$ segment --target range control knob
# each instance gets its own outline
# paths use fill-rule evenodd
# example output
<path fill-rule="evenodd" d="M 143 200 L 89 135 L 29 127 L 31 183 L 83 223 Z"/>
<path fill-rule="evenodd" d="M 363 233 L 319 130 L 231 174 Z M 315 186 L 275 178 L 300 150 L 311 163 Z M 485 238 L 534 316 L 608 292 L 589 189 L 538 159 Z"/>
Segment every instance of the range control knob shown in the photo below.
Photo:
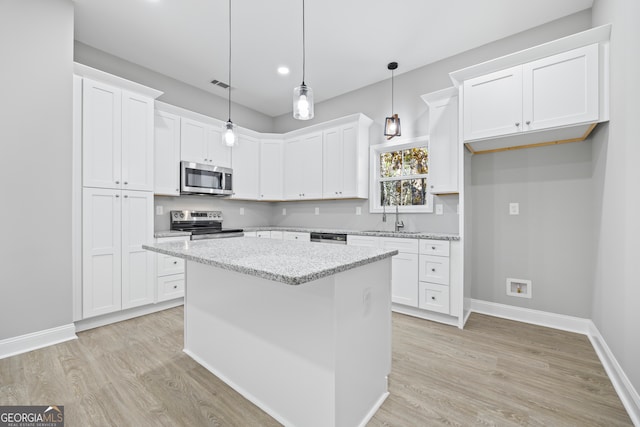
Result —
<path fill-rule="evenodd" d="M 180 214 L 180 218 L 184 218 L 184 213 L 180 213 L 179 216 Z"/>

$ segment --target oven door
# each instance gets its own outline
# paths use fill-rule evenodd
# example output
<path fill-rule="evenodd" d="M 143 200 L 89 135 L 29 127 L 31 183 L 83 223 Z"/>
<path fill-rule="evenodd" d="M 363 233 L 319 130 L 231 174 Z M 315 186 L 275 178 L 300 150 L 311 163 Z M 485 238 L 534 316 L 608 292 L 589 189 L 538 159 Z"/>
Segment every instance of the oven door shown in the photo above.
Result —
<path fill-rule="evenodd" d="M 182 161 L 180 174 L 181 180 L 181 194 L 203 194 L 223 196 L 232 195 L 232 169 L 218 166 L 213 166 L 191 162 Z"/>

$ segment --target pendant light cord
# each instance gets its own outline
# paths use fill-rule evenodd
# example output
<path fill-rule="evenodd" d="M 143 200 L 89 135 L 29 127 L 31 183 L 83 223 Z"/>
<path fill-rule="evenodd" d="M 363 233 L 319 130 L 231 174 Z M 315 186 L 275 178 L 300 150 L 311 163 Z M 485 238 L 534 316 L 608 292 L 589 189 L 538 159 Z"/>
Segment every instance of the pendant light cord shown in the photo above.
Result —
<path fill-rule="evenodd" d="M 228 86 L 228 114 L 229 118 L 228 121 L 231 122 L 231 0 L 229 0 L 229 56 L 228 79 L 229 88 Z"/>
<path fill-rule="evenodd" d="M 303 68 L 302 85 L 304 86 L 305 77 L 306 59 L 305 44 L 306 46 L 305 37 L 305 1 L 303 0 L 302 3 L 302 25 L 303 33 L 302 37 L 303 45 Z"/>
<path fill-rule="evenodd" d="M 391 114 L 393 117 L 394 111 L 394 71 L 392 68 L 391 72 L 392 70 L 392 109 Z"/>

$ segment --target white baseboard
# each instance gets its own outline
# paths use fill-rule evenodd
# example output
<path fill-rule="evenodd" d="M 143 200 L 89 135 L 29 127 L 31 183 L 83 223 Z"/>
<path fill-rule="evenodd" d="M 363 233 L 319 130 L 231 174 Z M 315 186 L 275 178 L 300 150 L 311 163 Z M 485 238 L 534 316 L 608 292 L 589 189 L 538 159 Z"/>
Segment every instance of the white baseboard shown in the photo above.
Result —
<path fill-rule="evenodd" d="M 172 300 L 156 303 L 124 310 L 99 316 L 81 320 L 75 322 L 76 331 L 79 332 L 95 328 L 145 315 L 179 306 L 184 304 L 184 298 L 180 298 Z"/>
<path fill-rule="evenodd" d="M 485 314 L 493 316 L 552 328 L 556 329 L 588 335 L 590 330 L 591 320 L 577 317 L 564 315 L 502 304 L 479 300 L 471 299 L 471 311 L 476 313 Z"/>
<path fill-rule="evenodd" d="M 604 339 L 595 324 L 591 320 L 589 338 L 613 385 L 616 391 L 635 426 L 640 426 L 640 396 L 637 391 L 633 386 Z"/>
<path fill-rule="evenodd" d="M 583 334 L 589 338 L 599 358 L 617 393 L 635 426 L 640 427 L 640 396 L 630 381 L 608 346 L 606 342 L 591 319 L 587 319 L 519 307 L 471 299 L 471 311 L 474 312 L 537 325 Z"/>
<path fill-rule="evenodd" d="M 78 338 L 75 334 L 75 327 L 73 323 L 61 326 L 6 339 L 0 341 L 0 359 L 16 355 Z"/>
<path fill-rule="evenodd" d="M 457 317 L 455 317 L 435 312 L 416 308 L 400 304 L 392 303 L 392 311 L 398 313 L 420 318 L 426 320 L 433 321 L 457 327 L 459 327 L 459 321 Z"/>

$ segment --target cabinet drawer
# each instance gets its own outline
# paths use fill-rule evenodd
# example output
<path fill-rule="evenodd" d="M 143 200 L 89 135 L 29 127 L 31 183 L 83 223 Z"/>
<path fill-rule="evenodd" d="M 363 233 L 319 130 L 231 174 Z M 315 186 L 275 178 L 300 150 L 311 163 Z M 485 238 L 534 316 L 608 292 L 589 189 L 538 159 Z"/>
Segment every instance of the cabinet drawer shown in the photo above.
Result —
<path fill-rule="evenodd" d="M 441 284 L 444 285 L 449 285 L 449 258 L 440 256 L 425 255 L 419 254 L 419 280 L 421 281 Z"/>
<path fill-rule="evenodd" d="M 261 238 L 271 238 L 271 231 L 257 231 L 256 233 L 256 237 Z"/>
<path fill-rule="evenodd" d="M 244 236 L 247 237 L 257 237 L 257 233 L 256 231 L 252 231 L 250 232 L 244 232 Z"/>
<path fill-rule="evenodd" d="M 157 254 L 157 276 L 164 276 L 174 274 L 179 274 L 184 272 L 184 259 L 179 258 L 163 254 Z"/>
<path fill-rule="evenodd" d="M 446 314 L 450 313 L 449 304 L 449 286 L 424 282 L 419 282 L 419 308 L 433 311 Z"/>
<path fill-rule="evenodd" d="M 420 239 L 419 244 L 420 245 L 419 250 L 419 254 L 429 255 L 444 256 L 448 257 L 450 252 L 450 242 L 446 240 L 436 240 Z"/>
<path fill-rule="evenodd" d="M 185 282 L 185 278 L 184 274 L 177 274 L 175 275 L 163 276 L 157 278 L 157 302 L 183 297 L 184 297 Z"/>
<path fill-rule="evenodd" d="M 283 238 L 283 232 L 281 231 L 271 231 L 270 234 L 270 238 L 273 239 L 282 240 Z"/>
<path fill-rule="evenodd" d="M 288 240 L 301 241 L 309 242 L 310 240 L 310 233 L 306 232 L 284 232 L 283 237 L 284 240 Z"/>
<path fill-rule="evenodd" d="M 356 246 L 373 247 L 375 248 L 380 247 L 380 238 L 372 236 L 347 235 L 347 245 Z"/>
<path fill-rule="evenodd" d="M 381 246 L 383 249 L 398 250 L 399 253 L 404 253 L 417 254 L 419 247 L 419 239 L 395 238 L 381 238 Z"/>

